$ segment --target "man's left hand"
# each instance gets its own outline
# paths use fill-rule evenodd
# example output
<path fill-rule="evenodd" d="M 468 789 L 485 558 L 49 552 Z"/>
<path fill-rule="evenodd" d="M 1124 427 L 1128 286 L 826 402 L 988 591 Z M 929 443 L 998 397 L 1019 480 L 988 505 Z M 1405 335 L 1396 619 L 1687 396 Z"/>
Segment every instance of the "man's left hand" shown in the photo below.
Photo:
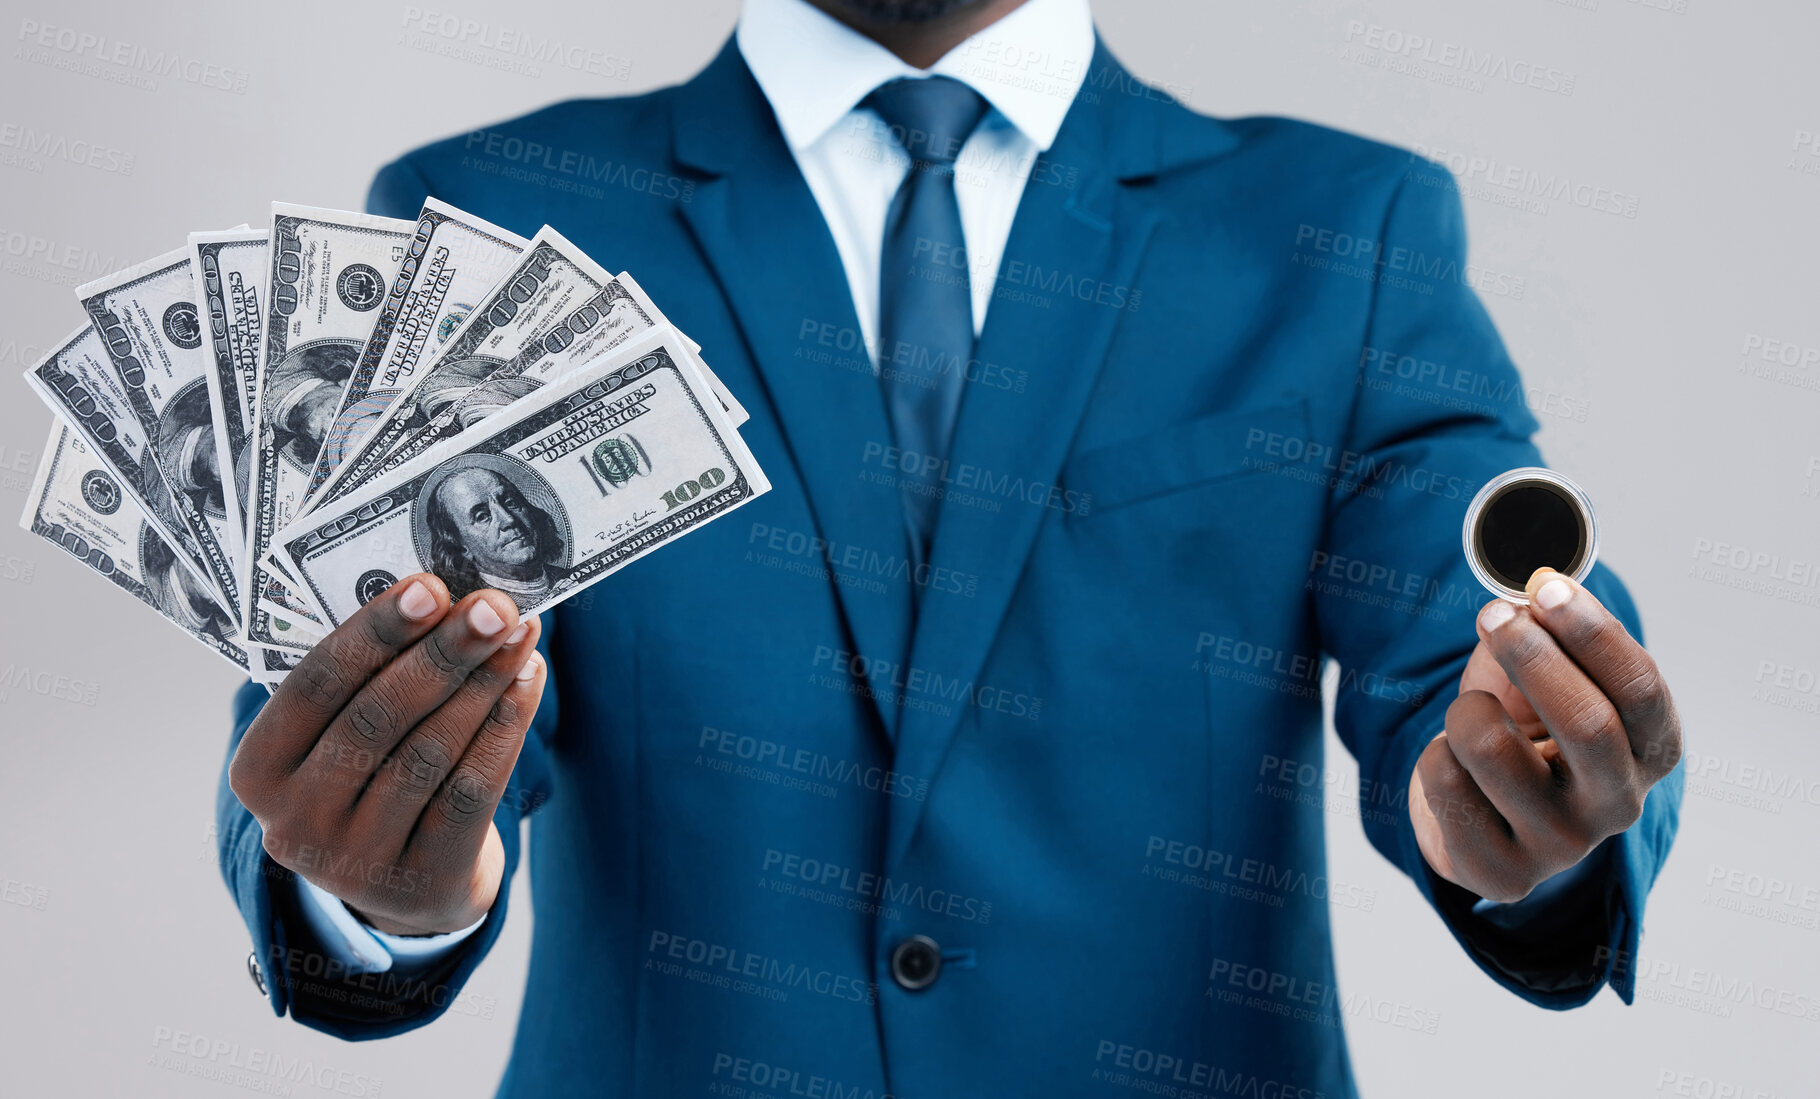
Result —
<path fill-rule="evenodd" d="M 1638 821 L 1649 789 L 1672 769 L 1681 755 L 1681 727 L 1677 711 L 1653 659 L 1594 595 L 1566 576 L 1544 569 L 1529 579 L 1527 607 L 1499 600 L 1482 609 L 1477 620 L 1479 642 L 1462 676 L 1459 695 L 1446 712 L 1445 730 L 1424 749 L 1411 780 L 1408 807 L 1422 854 L 1437 875 L 1495 903 L 1524 899 L 1539 883 L 1579 862 L 1601 842 Z"/>

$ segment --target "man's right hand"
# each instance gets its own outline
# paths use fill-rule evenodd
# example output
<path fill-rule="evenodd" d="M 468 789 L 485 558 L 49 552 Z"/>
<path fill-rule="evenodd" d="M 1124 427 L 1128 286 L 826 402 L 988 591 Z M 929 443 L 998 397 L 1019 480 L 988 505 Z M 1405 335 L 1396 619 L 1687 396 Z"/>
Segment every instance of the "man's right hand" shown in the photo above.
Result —
<path fill-rule="evenodd" d="M 541 696 L 545 667 L 534 650 L 541 626 L 536 618 L 520 621 L 515 604 L 499 591 L 476 591 L 451 608 L 446 586 L 434 576 L 420 573 L 394 585 L 329 634 L 284 680 L 244 735 L 229 769 L 229 786 L 263 827 L 265 850 L 278 862 L 332 893 L 380 931 L 408 935 L 436 934 L 468 927 L 489 910 L 500 886 L 505 854 L 491 817 L 508 781 Z"/>

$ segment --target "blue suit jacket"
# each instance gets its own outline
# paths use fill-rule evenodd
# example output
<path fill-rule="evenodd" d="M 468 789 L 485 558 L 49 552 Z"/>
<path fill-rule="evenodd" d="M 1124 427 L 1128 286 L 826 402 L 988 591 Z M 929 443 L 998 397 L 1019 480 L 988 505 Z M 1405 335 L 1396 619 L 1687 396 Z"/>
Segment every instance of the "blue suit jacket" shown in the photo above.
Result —
<path fill-rule="evenodd" d="M 1116 1095 L 1147 1083 L 1230 1095 L 1351 1095 L 1342 1023 L 1357 1006 L 1334 987 L 1328 906 L 1372 906 L 1374 894 L 1325 876 L 1322 669 L 1339 676 L 1337 728 L 1362 769 L 1360 816 L 1372 844 L 1407 873 L 1490 977 L 1549 1008 L 1582 1004 L 1609 978 L 1624 999 L 1646 896 L 1672 841 L 1680 774 L 1651 793 L 1641 822 L 1599 851 L 1594 886 L 1513 923 L 1474 913 L 1471 897 L 1426 871 L 1403 801 L 1416 756 L 1443 725 L 1484 599 L 1461 556 L 1465 504 L 1488 477 L 1539 460 L 1520 381 L 1473 289 L 1459 202 L 1442 169 L 1371 141 L 1288 120 L 1203 118 L 1138 83 L 1104 51 L 1023 197 L 958 419 L 930 571 L 911 575 L 887 419 L 832 240 L 755 83 L 732 43 L 694 81 L 639 97 L 569 102 L 413 152 L 381 171 L 369 202 L 376 212 L 407 217 L 431 194 L 527 235 L 547 220 L 608 266 L 632 270 L 752 412 L 744 433 L 775 491 L 552 612 L 549 689 L 497 820 L 513 868 L 527 812 L 537 924 L 516 1049 L 502 1094 L 686 1095 L 720 1084 L 800 1095 Z M 251 820 L 222 782 L 222 865 L 266 968 L 272 1008 L 344 1038 L 376 1038 L 422 1025 L 446 1009 L 509 918 L 507 893 L 469 944 L 420 982 L 326 973 Z M 933 988 L 909 993 L 890 978 L 888 954 L 912 933 L 936 939 L 946 963 Z M 1588 585 L 1637 632 L 1633 603 L 1603 567 Z M 264 696 L 250 684 L 236 699 L 236 740 Z"/>

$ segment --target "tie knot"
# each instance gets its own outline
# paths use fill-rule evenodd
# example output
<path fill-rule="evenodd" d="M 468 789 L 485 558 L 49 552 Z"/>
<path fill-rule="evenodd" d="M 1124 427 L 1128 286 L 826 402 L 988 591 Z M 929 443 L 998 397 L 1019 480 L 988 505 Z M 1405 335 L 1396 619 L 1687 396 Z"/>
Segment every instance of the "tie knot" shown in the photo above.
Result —
<path fill-rule="evenodd" d="M 986 113 L 987 104 L 981 96 L 966 84 L 948 77 L 937 76 L 925 78 L 898 78 L 883 84 L 869 95 L 863 103 L 878 113 L 900 144 L 913 159 L 948 165 L 954 162 L 970 134 Z"/>

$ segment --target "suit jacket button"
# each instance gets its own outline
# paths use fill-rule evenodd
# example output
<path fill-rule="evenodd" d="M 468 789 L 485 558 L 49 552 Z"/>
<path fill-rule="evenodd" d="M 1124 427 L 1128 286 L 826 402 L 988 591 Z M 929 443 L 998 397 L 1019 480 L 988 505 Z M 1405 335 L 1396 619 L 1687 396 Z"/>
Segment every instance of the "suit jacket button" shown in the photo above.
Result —
<path fill-rule="evenodd" d="M 928 988 L 937 980 L 942 966 L 940 946 L 928 936 L 916 935 L 902 940 L 893 950 L 890 957 L 890 969 L 893 980 L 906 990 L 914 992 Z"/>
<path fill-rule="evenodd" d="M 257 959 L 257 951 L 250 951 L 246 959 L 246 966 L 250 978 L 261 995 L 267 995 L 267 986 Z"/>

